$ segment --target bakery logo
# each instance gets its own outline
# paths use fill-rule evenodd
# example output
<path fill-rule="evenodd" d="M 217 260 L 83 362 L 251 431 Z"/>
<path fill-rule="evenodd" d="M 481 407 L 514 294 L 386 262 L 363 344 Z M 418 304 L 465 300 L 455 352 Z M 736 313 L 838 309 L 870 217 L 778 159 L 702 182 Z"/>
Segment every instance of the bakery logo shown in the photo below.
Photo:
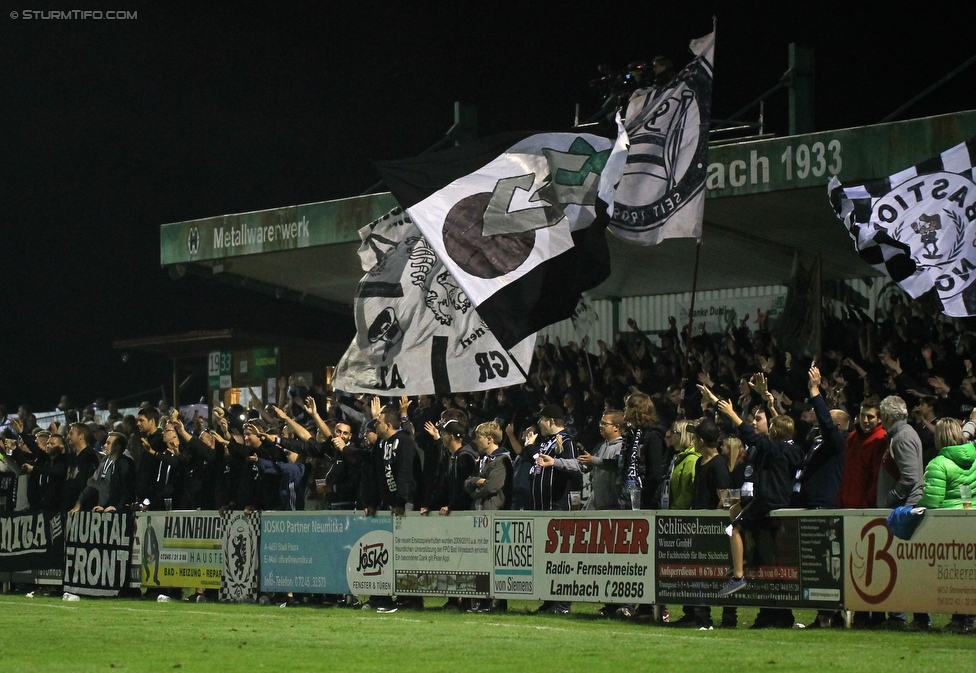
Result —
<path fill-rule="evenodd" d="M 898 568 L 895 558 L 889 552 L 893 539 L 885 518 L 877 518 L 869 521 L 861 530 L 860 537 L 849 557 L 849 572 L 853 588 L 864 602 L 871 605 L 880 604 L 890 595 L 896 585 Z"/>
<path fill-rule="evenodd" d="M 198 227 L 194 226 L 189 229 L 187 237 L 187 248 L 190 255 L 196 255 L 199 251 L 201 238 Z"/>
<path fill-rule="evenodd" d="M 913 178 L 895 187 L 875 203 L 871 219 L 880 223 L 897 244 L 901 244 L 911 258 L 907 275 L 926 269 L 935 274 L 935 286 L 943 300 L 952 297 L 963 291 L 970 283 L 976 270 L 976 244 L 968 226 L 976 217 L 976 184 L 964 176 L 952 173 L 940 172 Z"/>

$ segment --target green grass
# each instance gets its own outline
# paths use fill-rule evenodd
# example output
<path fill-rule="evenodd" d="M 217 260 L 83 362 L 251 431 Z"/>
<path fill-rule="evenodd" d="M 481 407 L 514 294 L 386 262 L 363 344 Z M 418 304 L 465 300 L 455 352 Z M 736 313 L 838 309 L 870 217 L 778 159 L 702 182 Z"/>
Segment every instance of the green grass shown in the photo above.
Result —
<path fill-rule="evenodd" d="M 662 671 L 816 671 L 820 673 L 844 671 L 972 671 L 976 660 L 976 637 L 936 633 L 901 633 L 825 630 L 747 630 L 756 610 L 739 610 L 740 628 L 707 632 L 609 621 L 595 616 L 596 604 L 575 604 L 572 617 L 527 615 L 536 604 L 513 603 L 510 613 L 502 615 L 466 615 L 429 609 L 381 615 L 356 609 L 263 607 L 254 605 L 164 603 L 130 600 L 84 600 L 74 603 L 44 597 L 0 596 L 0 672 L 65 671 L 193 672 L 392 671 L 396 673 L 454 671 L 525 673 L 531 671 Z M 799 622 L 811 622 L 813 612 L 796 611 Z M 948 619 L 937 615 L 937 626 Z M 427 599 L 432 606 L 442 601 Z"/>

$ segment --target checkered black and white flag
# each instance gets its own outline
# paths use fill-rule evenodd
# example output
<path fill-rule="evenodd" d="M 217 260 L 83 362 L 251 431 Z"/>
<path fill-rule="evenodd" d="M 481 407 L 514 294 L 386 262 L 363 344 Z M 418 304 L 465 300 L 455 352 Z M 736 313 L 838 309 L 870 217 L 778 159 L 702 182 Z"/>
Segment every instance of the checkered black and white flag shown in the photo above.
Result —
<path fill-rule="evenodd" d="M 839 218 L 844 222 L 862 259 L 895 281 L 914 299 L 935 288 L 947 315 L 961 317 L 976 315 L 976 226 L 976 185 L 973 178 L 973 168 L 976 163 L 976 137 L 930 159 L 890 176 L 854 185 L 843 185 L 836 177 L 831 179 L 828 189 L 831 204 Z"/>

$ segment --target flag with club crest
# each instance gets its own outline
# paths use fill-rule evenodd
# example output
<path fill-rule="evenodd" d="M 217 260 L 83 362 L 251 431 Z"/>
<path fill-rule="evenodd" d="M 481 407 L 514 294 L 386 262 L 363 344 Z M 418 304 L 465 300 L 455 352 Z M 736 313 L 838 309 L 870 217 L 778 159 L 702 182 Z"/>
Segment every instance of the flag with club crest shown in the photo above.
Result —
<path fill-rule="evenodd" d="M 914 299 L 934 289 L 946 314 L 955 317 L 976 316 L 976 227 L 976 187 L 972 169 L 976 161 L 976 137 L 929 159 L 890 176 L 856 184 L 843 185 L 835 176 L 828 185 L 829 198 L 836 214 L 846 225 L 861 258 L 893 280 Z"/>
<path fill-rule="evenodd" d="M 600 184 L 600 198 L 611 206 L 609 230 L 621 239 L 642 245 L 654 245 L 667 238 L 701 236 L 703 219 L 713 72 L 715 31 L 706 36 L 690 42 L 690 48 L 696 57 L 667 84 L 638 90 L 630 97 L 624 122 L 617 116 L 618 136 Z"/>
<path fill-rule="evenodd" d="M 522 383 L 531 360 L 535 340 L 534 333 L 508 351 L 502 347 L 472 306 L 470 301 L 409 217 L 399 208 L 360 229 L 361 245 L 359 253 L 365 274 L 358 287 L 355 300 L 357 335 L 335 370 L 332 386 L 346 392 L 398 395 L 441 394 L 491 389 Z"/>
<path fill-rule="evenodd" d="M 538 134 L 510 134 L 478 140 L 444 151 L 411 159 L 377 164 L 383 179 L 490 330 L 504 348 L 512 348 L 546 326 L 572 316 L 582 291 L 593 288 L 609 276 L 609 252 L 605 235 L 606 215 L 597 213 L 598 180 L 610 151 L 610 141 L 595 135 L 571 133 L 542 133 Z"/>

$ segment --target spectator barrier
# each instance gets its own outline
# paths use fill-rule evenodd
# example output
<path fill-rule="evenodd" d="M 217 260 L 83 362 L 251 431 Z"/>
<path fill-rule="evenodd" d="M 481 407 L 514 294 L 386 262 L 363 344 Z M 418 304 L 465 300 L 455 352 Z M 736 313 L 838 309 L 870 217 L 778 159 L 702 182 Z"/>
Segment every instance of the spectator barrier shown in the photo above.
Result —
<path fill-rule="evenodd" d="M 64 557 L 64 523 L 66 515 L 59 511 L 36 511 L 34 512 L 22 512 L 0 515 L 0 572 L 7 573 L 57 568 L 61 567 Z"/>
<path fill-rule="evenodd" d="M 445 596 L 620 603 L 658 603 L 976 614 L 976 514 L 960 510 L 928 510 L 910 541 L 895 538 L 884 525 L 888 510 L 783 510 L 773 513 L 764 529 L 755 535 L 746 556 L 762 560 L 747 569 L 748 587 L 728 598 L 716 596 L 730 569 L 728 514 L 722 511 L 466 512 L 442 516 L 367 517 L 354 512 L 178 512 L 103 514 L 20 513 L 0 516 L 0 580 L 24 581 L 24 571 L 49 574 L 60 568 L 65 589 L 84 595 L 113 595 L 119 592 L 126 562 L 131 563 L 130 585 L 151 588 L 220 589 L 224 600 L 253 600 L 258 591 L 335 594 Z"/>
<path fill-rule="evenodd" d="M 890 510 L 879 509 L 844 513 L 845 547 L 844 580 L 844 604 L 847 609 L 868 611 L 976 614 L 976 516 L 972 510 L 928 510 L 910 540 L 903 540 L 893 536 L 884 524 Z"/>
<path fill-rule="evenodd" d="M 125 587 L 129 585 L 133 539 L 134 515 L 128 512 L 80 512 L 66 515 L 66 528 L 64 540 L 64 552 L 62 584 L 65 591 L 79 595 L 102 597 L 118 596 Z"/>
<path fill-rule="evenodd" d="M 133 563 L 139 571 L 138 580 L 144 587 L 220 589 L 225 559 L 222 550 L 225 522 L 217 511 L 174 511 L 140 513 L 136 515 L 137 523 Z"/>

